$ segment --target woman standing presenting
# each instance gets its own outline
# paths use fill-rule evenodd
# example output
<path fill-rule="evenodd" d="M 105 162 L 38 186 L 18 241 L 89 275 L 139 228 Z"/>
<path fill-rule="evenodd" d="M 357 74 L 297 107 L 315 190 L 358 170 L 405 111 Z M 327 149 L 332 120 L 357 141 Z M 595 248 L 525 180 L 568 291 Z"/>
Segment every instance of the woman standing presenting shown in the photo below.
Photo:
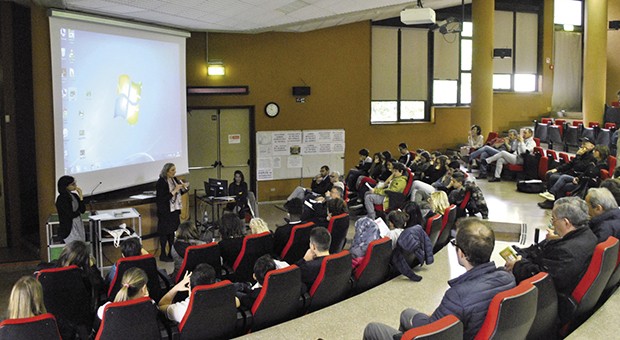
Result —
<path fill-rule="evenodd" d="M 157 230 L 160 236 L 160 243 L 161 249 L 160 260 L 166 262 L 173 262 L 170 252 L 173 246 L 174 240 L 174 234 L 180 223 L 180 214 L 182 205 L 181 196 L 188 191 L 188 184 L 183 182 L 175 177 L 176 171 L 175 165 L 171 163 L 166 163 L 161 170 L 156 186 L 156 198 L 157 206 L 158 226 Z M 166 253 L 166 243 L 169 244 L 170 250 Z"/>
<path fill-rule="evenodd" d="M 76 240 L 85 241 L 85 231 L 81 216 L 85 211 L 85 207 L 83 200 L 82 190 L 77 186 L 74 178 L 70 176 L 61 176 L 57 183 L 57 187 L 59 194 L 55 202 L 59 218 L 59 236 L 63 239 L 66 244 Z"/>

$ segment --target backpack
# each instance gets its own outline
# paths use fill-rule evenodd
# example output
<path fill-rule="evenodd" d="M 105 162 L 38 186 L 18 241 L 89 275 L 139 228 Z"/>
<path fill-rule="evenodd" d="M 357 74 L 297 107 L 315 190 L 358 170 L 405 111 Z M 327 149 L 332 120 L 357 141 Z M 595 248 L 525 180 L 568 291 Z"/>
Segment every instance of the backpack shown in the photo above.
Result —
<path fill-rule="evenodd" d="M 518 179 L 523 180 L 538 179 L 538 173 L 539 163 L 541 158 L 541 154 L 535 154 L 527 152 L 521 155 L 523 159 L 523 166 L 524 170 L 523 173 L 518 174 Z"/>
<path fill-rule="evenodd" d="M 542 181 L 538 179 L 533 179 L 535 180 L 521 180 L 517 182 L 517 191 L 527 193 L 541 193 L 545 191 L 546 189 L 545 185 Z"/>

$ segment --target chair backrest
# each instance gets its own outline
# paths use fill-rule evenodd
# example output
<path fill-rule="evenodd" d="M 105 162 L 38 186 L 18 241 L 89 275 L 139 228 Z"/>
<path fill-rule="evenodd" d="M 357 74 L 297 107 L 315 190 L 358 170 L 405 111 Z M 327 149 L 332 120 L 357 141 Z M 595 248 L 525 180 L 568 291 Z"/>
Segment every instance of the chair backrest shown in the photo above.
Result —
<path fill-rule="evenodd" d="M 608 156 L 608 161 L 610 175 L 611 173 L 612 175 L 615 169 L 617 164 L 617 160 L 615 156 L 610 156 L 612 155 Z"/>
<path fill-rule="evenodd" d="M 534 133 L 534 137 L 539 138 L 541 142 L 546 143 L 548 142 L 548 125 L 543 123 L 537 122 L 535 126 Z"/>
<path fill-rule="evenodd" d="M 347 297 L 350 292 L 351 286 L 350 280 L 352 271 L 351 260 L 351 256 L 349 252 L 345 250 L 337 254 L 333 254 L 325 257 L 322 261 L 321 268 L 317 277 L 309 292 L 311 299 L 308 309 L 309 312 L 315 311 L 340 301 Z"/>
<path fill-rule="evenodd" d="M 158 301 L 163 295 L 159 280 L 155 258 L 151 254 L 147 255 L 143 255 L 121 258 L 116 263 L 116 273 L 110 285 L 108 292 L 108 299 L 113 300 L 122 285 L 122 278 L 125 272 L 129 269 L 135 267 L 141 268 L 147 274 L 148 280 L 147 287 L 150 295 L 154 300 Z"/>
<path fill-rule="evenodd" d="M 433 246 L 437 243 L 438 238 L 442 228 L 442 215 L 440 214 L 435 214 L 427 219 L 426 228 L 426 232 L 430 239 Z"/>
<path fill-rule="evenodd" d="M 85 285 L 82 276 L 82 269 L 72 264 L 71 266 L 39 270 L 36 274 L 37 279 L 42 285 L 44 301 L 47 311 L 60 319 L 66 320 L 77 325 L 86 325 L 90 327 L 94 316 L 94 307 L 91 299 L 92 293 Z"/>
<path fill-rule="evenodd" d="M 258 234 L 244 236 L 241 250 L 236 259 L 233 265 L 234 274 L 233 276 L 236 282 L 248 282 L 253 280 L 253 268 L 257 259 L 266 254 L 270 254 L 273 250 L 273 244 L 274 242 L 273 235 L 268 231 Z"/>
<path fill-rule="evenodd" d="M 95 339 L 108 339 L 112 340 L 119 339 L 160 339 L 160 334 L 158 320 L 158 311 L 156 306 L 149 296 L 122 302 L 115 302 L 108 304 L 104 307 L 104 311 L 100 326 Z"/>
<path fill-rule="evenodd" d="M 613 291 L 618 285 L 620 282 L 620 252 L 619 250 L 618 260 L 617 258 L 616 266 L 605 288 L 605 291 L 609 293 Z"/>
<path fill-rule="evenodd" d="M 536 316 L 537 302 L 538 299 L 537 288 L 531 284 L 525 283 L 518 286 L 495 295 L 490 304 L 487 314 L 479 332 L 476 334 L 475 339 L 525 339 Z"/>
<path fill-rule="evenodd" d="M 459 340 L 463 339 L 463 323 L 455 316 L 450 314 L 434 322 L 423 326 L 411 328 L 402 335 L 401 340 L 411 340 L 415 339 L 434 340 Z"/>
<path fill-rule="evenodd" d="M 598 129 L 598 131 L 596 134 L 596 138 L 595 143 L 596 145 L 600 145 L 609 146 L 610 144 L 612 132 L 608 129 Z"/>
<path fill-rule="evenodd" d="M 615 129 L 616 127 L 616 123 L 610 122 L 606 122 L 604 126 L 605 129 Z"/>
<path fill-rule="evenodd" d="M 545 117 L 541 118 L 541 123 L 544 124 L 548 124 L 553 123 L 553 118 L 548 117 Z"/>
<path fill-rule="evenodd" d="M 407 172 L 407 183 L 404 190 L 403 191 L 403 195 L 406 197 L 404 198 L 409 198 L 411 193 L 412 186 L 414 179 L 414 175 L 410 169 L 408 168 L 406 168 Z"/>
<path fill-rule="evenodd" d="M 175 278 L 175 283 L 178 283 L 184 276 L 186 272 L 194 270 L 196 266 L 202 263 L 207 263 L 213 267 L 218 278 L 221 276 L 221 260 L 220 258 L 221 254 L 219 246 L 217 242 L 212 242 L 206 244 L 190 246 L 186 248 L 182 264 Z"/>
<path fill-rule="evenodd" d="M 581 125 L 583 125 L 583 120 L 573 120 L 572 125 L 577 127 Z"/>
<path fill-rule="evenodd" d="M 288 263 L 294 263 L 301 259 L 309 248 L 310 232 L 314 227 L 314 222 L 309 222 L 307 223 L 300 224 L 293 227 L 287 243 L 282 251 L 280 258 L 284 261 Z"/>
<path fill-rule="evenodd" d="M 614 237 L 610 236 L 607 240 L 600 243 L 596 246 L 590 263 L 585 273 L 574 290 L 571 295 L 573 300 L 577 305 L 577 309 L 573 315 L 573 319 L 579 321 L 582 317 L 587 316 L 592 312 L 611 276 L 618 260 L 619 241 Z"/>
<path fill-rule="evenodd" d="M 471 197 L 471 192 L 469 191 L 467 191 L 463 200 L 459 206 L 459 210 L 460 208 L 463 212 L 466 208 L 467 204 L 468 204 Z"/>
<path fill-rule="evenodd" d="M 559 161 L 557 154 L 555 150 L 547 149 L 546 152 L 547 157 L 551 160 L 552 159 L 556 161 Z"/>
<path fill-rule="evenodd" d="M 392 243 L 390 237 L 384 237 L 380 239 L 372 241 L 368 247 L 366 253 L 359 266 L 355 268 L 354 277 L 356 282 L 355 287 L 355 291 L 359 293 L 374 287 L 384 282 L 388 273 L 392 250 Z"/>
<path fill-rule="evenodd" d="M 327 228 L 331 236 L 331 242 L 329 251 L 331 255 L 332 254 L 338 253 L 343 250 L 344 246 L 346 242 L 346 237 L 348 232 L 350 219 L 348 213 L 344 213 L 331 217 Z"/>
<path fill-rule="evenodd" d="M 1 322 L 0 323 L 0 339 L 20 340 L 43 339 L 48 340 L 61 339 L 56 320 L 51 313 L 47 313 L 32 317 L 16 319 L 7 319 Z"/>
<path fill-rule="evenodd" d="M 494 131 L 490 131 L 492 132 L 489 132 L 485 141 L 484 144 L 490 143 L 492 140 L 498 137 L 498 133 Z"/>
<path fill-rule="evenodd" d="M 235 334 L 235 330 L 237 319 L 237 311 L 235 303 L 235 287 L 230 281 L 226 280 L 212 284 L 194 287 L 191 293 L 188 308 L 178 327 L 181 335 L 181 339 L 209 339 L 232 338 Z"/>
<path fill-rule="evenodd" d="M 589 122 L 588 127 L 599 127 L 600 125 L 600 123 L 596 122 Z"/>
<path fill-rule="evenodd" d="M 301 277 L 301 271 L 295 264 L 291 266 L 271 271 L 266 274 L 262 288 L 251 309 L 253 319 L 251 327 L 251 331 L 256 331 L 289 320 L 298 316 L 300 308 L 300 299 L 302 286 Z"/>
<path fill-rule="evenodd" d="M 562 130 L 560 126 L 554 125 L 552 125 L 548 127 L 548 141 L 549 143 L 554 145 L 561 144 L 562 142 Z"/>
<path fill-rule="evenodd" d="M 451 231 L 453 228 L 456 221 L 457 213 L 457 206 L 453 204 L 445 209 L 442 222 L 442 227 L 437 240 L 436 244 L 440 246 L 445 245 L 448 241 L 450 237 Z"/>
<path fill-rule="evenodd" d="M 559 159 L 565 163 L 569 163 L 570 162 L 570 158 L 568 154 L 564 152 L 561 152 L 557 155 L 559 155 Z"/>
<path fill-rule="evenodd" d="M 546 155 L 542 155 L 539 161 L 538 170 L 538 175 L 539 179 L 544 179 L 545 177 L 545 175 L 548 169 L 548 162 L 549 160 L 547 156 Z"/>
<path fill-rule="evenodd" d="M 595 128 L 591 127 L 583 127 L 581 133 L 581 137 L 586 137 L 593 141 L 596 141 L 596 132 Z"/>
<path fill-rule="evenodd" d="M 536 154 L 545 155 L 545 153 L 541 146 L 537 146 L 535 147 L 534 148 L 533 153 Z"/>
<path fill-rule="evenodd" d="M 564 141 L 567 146 L 578 146 L 579 144 L 580 132 L 580 126 L 578 125 L 567 125 L 566 128 L 564 136 Z"/>
<path fill-rule="evenodd" d="M 564 119 L 554 119 L 554 123 L 557 125 L 565 126 L 564 125 L 566 124 L 566 120 Z"/>
<path fill-rule="evenodd" d="M 527 336 L 528 339 L 553 339 L 557 337 L 558 325 L 558 298 L 553 280 L 549 274 L 545 272 L 541 272 L 525 280 L 520 284 L 526 283 L 533 284 L 538 290 L 538 298 L 536 316 Z"/>

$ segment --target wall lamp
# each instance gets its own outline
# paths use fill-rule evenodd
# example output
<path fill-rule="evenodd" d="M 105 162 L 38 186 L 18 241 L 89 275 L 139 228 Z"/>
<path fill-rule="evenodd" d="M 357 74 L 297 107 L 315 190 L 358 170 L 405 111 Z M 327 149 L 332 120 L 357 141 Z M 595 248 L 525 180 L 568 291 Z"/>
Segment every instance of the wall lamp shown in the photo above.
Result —
<path fill-rule="evenodd" d="M 208 61 L 207 72 L 208 76 L 221 76 L 225 75 L 225 67 L 222 61 L 220 60 L 211 60 L 213 61 Z"/>

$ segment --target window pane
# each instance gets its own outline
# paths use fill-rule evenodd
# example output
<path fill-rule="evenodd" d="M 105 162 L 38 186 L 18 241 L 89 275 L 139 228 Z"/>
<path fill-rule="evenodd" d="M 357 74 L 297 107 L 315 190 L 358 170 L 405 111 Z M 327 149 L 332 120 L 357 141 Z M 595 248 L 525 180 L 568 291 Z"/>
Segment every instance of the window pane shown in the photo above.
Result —
<path fill-rule="evenodd" d="M 461 104 L 470 104 L 471 102 L 471 73 L 462 73 L 461 76 Z"/>
<path fill-rule="evenodd" d="M 397 122 L 397 101 L 371 101 L 371 122 Z"/>
<path fill-rule="evenodd" d="M 514 90 L 517 92 L 532 92 L 536 90 L 536 75 L 532 74 L 515 74 L 515 86 Z"/>
<path fill-rule="evenodd" d="M 554 5 L 554 24 L 571 24 L 577 26 L 581 26 L 582 24 L 581 18 L 582 18 L 582 1 L 566 0 L 555 0 Z"/>
<path fill-rule="evenodd" d="M 472 63 L 472 40 L 470 39 L 462 39 L 461 42 L 461 70 L 464 71 L 471 71 Z"/>
<path fill-rule="evenodd" d="M 424 101 L 401 101 L 401 120 L 423 120 L 425 117 L 425 105 Z"/>
<path fill-rule="evenodd" d="M 463 37 L 472 37 L 473 27 L 472 22 L 463 22 L 462 30 L 461 35 Z"/>
<path fill-rule="evenodd" d="M 511 75 L 507 74 L 494 74 L 493 77 L 493 89 L 506 90 L 510 90 L 511 86 Z"/>
<path fill-rule="evenodd" d="M 438 104 L 456 104 L 457 100 L 457 80 L 434 80 L 433 87 L 433 103 Z"/>

